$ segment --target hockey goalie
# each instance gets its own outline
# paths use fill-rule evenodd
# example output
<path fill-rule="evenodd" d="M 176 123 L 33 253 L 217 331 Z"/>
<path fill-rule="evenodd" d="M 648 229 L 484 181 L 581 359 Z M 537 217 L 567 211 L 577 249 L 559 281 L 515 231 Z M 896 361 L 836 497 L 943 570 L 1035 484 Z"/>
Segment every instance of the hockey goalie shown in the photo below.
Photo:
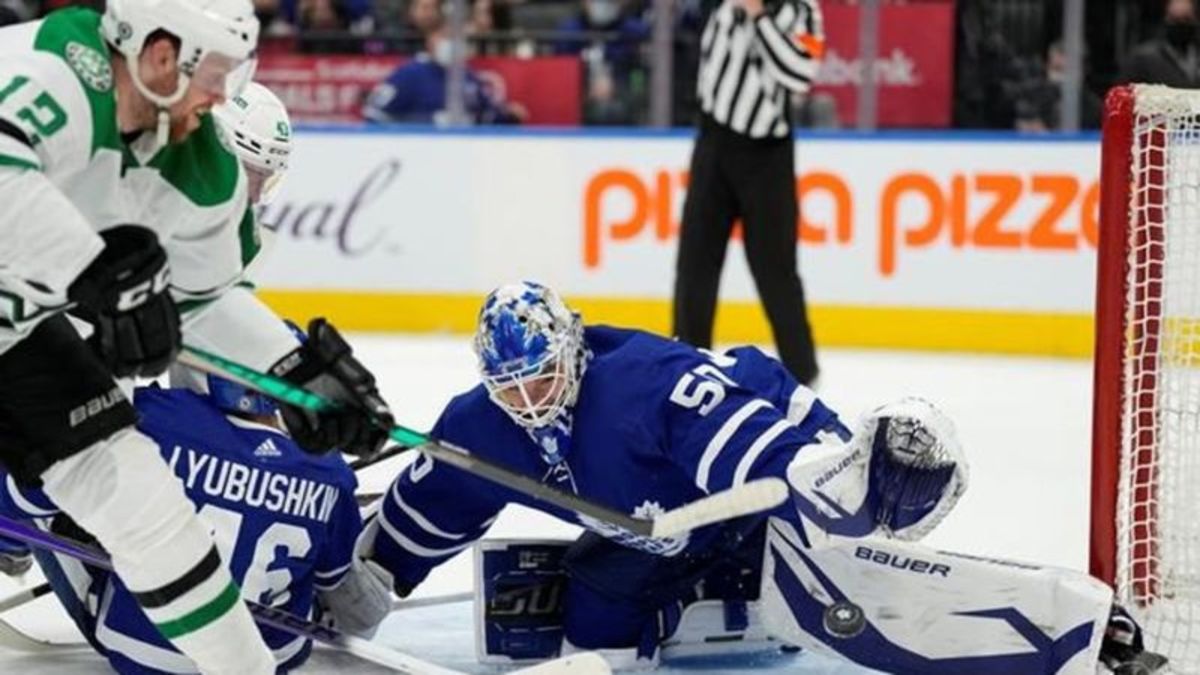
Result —
<path fill-rule="evenodd" d="M 936 551 L 916 543 L 946 517 L 967 486 L 967 466 L 950 421 L 926 401 L 906 398 L 865 415 L 853 431 L 810 390 L 797 384 L 779 363 L 751 347 L 716 355 L 642 332 L 583 324 L 552 290 L 532 282 L 499 287 L 483 303 L 475 342 L 483 383 L 449 402 L 432 434 L 554 485 L 644 518 L 756 478 L 783 477 L 791 486 L 792 500 L 767 513 L 702 528 L 673 539 L 649 539 L 575 515 L 425 457 L 402 470 L 357 544 L 358 554 L 404 596 L 435 567 L 480 539 L 506 503 L 522 503 L 588 528 L 575 542 L 483 542 L 478 560 L 479 646 L 485 660 L 533 660 L 576 649 L 600 649 L 617 667 L 653 667 L 663 652 L 712 652 L 766 640 L 820 652 L 893 673 L 1095 673 L 1099 664 L 1118 672 L 1154 672 L 1163 660 L 1143 650 L 1138 626 L 1113 602 L 1110 588 L 1080 572 Z"/>

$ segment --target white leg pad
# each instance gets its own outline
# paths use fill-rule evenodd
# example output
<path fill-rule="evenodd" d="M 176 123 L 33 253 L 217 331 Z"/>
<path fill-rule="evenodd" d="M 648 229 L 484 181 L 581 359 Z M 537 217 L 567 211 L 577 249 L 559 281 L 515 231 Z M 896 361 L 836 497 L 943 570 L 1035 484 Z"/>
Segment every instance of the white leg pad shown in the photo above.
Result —
<path fill-rule="evenodd" d="M 1081 572 L 939 552 L 914 543 L 871 537 L 810 550 L 790 524 L 772 517 L 768 532 L 761 603 L 764 624 L 771 635 L 788 643 L 892 673 L 1056 673 L 1093 675 L 1113 599 L 1110 588 Z"/>

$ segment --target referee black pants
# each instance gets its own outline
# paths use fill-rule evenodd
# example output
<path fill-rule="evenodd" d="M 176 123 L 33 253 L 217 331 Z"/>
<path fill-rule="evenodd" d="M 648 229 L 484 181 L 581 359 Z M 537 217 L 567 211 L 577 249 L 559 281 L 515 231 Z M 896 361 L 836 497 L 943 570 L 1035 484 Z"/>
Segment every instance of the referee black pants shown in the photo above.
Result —
<path fill-rule="evenodd" d="M 733 223 L 739 216 L 743 220 L 744 244 L 749 267 L 769 321 L 781 361 L 800 383 L 811 384 L 818 372 L 803 288 L 797 269 L 797 227 L 798 209 L 795 181 L 793 138 L 754 140 L 733 131 L 704 116 L 693 152 L 676 267 L 673 314 L 674 333 L 682 340 L 698 347 L 711 347 L 719 282 Z"/>

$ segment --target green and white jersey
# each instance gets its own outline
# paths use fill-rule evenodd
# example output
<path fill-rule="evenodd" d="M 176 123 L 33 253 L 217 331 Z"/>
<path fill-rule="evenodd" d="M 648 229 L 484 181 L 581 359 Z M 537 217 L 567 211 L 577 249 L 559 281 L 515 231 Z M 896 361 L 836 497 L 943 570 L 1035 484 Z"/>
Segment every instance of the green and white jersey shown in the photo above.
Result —
<path fill-rule="evenodd" d="M 185 310 L 206 302 L 239 281 L 243 267 L 258 249 L 255 223 L 246 205 L 246 179 L 239 163 L 219 137 L 210 116 L 184 141 L 158 150 L 149 131 L 127 146 L 122 141 L 117 118 L 112 57 L 100 31 L 100 15 L 92 10 L 75 8 L 55 11 L 43 19 L 0 29 L 0 133 L 0 169 L 0 288 L 0 352 L 26 334 L 38 321 L 64 308 L 68 286 L 104 246 L 96 232 L 126 222 L 155 229 L 169 257 L 174 292 Z M 13 137 L 14 129 L 28 141 L 28 145 Z"/>

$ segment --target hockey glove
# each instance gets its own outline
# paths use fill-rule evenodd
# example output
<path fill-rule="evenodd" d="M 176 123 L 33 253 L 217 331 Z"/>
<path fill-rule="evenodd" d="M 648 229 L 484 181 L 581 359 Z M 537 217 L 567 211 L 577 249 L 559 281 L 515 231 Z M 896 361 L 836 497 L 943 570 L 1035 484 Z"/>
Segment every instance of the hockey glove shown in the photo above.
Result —
<path fill-rule="evenodd" d="M 306 342 L 272 366 L 271 373 L 341 404 L 337 409 L 316 413 L 286 404 L 281 405 L 281 412 L 290 434 L 303 449 L 314 453 L 323 453 L 336 449 L 362 457 L 372 456 L 382 447 L 394 422 L 391 412 L 377 390 L 374 377 L 353 355 L 351 349 L 335 328 L 322 317 L 310 321 Z"/>
<path fill-rule="evenodd" d="M 361 637 L 371 639 L 382 621 L 392 612 L 394 579 L 392 574 L 381 565 L 369 558 L 378 529 L 378 518 L 371 520 L 359 535 L 354 548 L 350 570 L 334 589 L 318 593 L 318 601 L 323 621 L 334 628 Z"/>
<path fill-rule="evenodd" d="M 923 399 L 909 397 L 883 406 L 864 417 L 858 435 L 871 439 L 870 481 L 875 521 L 894 537 L 915 542 L 934 529 L 954 507 L 968 486 L 968 465 L 952 423 L 939 409 Z"/>
<path fill-rule="evenodd" d="M 136 225 L 121 225 L 100 233 L 106 247 L 68 288 L 68 298 L 78 306 L 71 311 L 94 325 L 94 334 L 88 339 L 116 377 L 136 376 L 151 377 L 161 374 L 175 358 L 181 347 L 179 314 L 168 292 L 170 278 L 166 254 L 152 230 Z"/>

